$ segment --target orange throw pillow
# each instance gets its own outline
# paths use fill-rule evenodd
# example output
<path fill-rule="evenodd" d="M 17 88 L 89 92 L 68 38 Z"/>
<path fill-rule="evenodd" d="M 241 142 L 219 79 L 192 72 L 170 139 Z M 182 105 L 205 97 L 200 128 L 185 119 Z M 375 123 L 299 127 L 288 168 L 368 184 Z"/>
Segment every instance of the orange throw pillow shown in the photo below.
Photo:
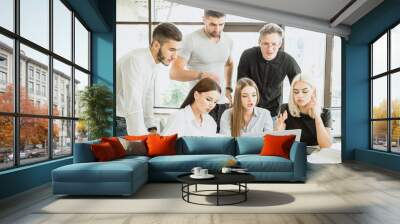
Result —
<path fill-rule="evenodd" d="M 146 141 L 148 149 L 148 156 L 155 157 L 153 156 L 170 155 L 175 155 L 176 153 L 176 146 L 177 134 L 169 136 L 151 135 L 148 136 Z"/>
<path fill-rule="evenodd" d="M 99 162 L 105 161 L 109 161 L 117 158 L 117 157 L 114 150 L 112 146 L 109 142 L 104 142 L 97 144 L 93 144 L 91 145 L 91 149 L 97 161 L 101 161 Z"/>
<path fill-rule="evenodd" d="M 290 157 L 290 149 L 292 145 L 295 140 L 296 136 L 294 135 L 279 136 L 269 135 L 268 134 L 264 136 L 264 142 L 263 147 L 260 153 L 260 155 L 265 156 L 278 156 L 283 157 L 289 159 Z"/>
<path fill-rule="evenodd" d="M 139 140 L 145 142 L 147 138 L 149 135 L 133 136 L 125 135 L 127 136 L 124 136 L 125 139 L 131 141 L 135 141 Z"/>
<path fill-rule="evenodd" d="M 120 142 L 118 138 L 116 137 L 103 137 L 101 140 L 101 142 L 106 142 L 110 143 L 110 144 L 114 150 L 115 154 L 117 157 L 118 158 L 125 157 L 126 155 L 126 151 L 123 146 Z"/>

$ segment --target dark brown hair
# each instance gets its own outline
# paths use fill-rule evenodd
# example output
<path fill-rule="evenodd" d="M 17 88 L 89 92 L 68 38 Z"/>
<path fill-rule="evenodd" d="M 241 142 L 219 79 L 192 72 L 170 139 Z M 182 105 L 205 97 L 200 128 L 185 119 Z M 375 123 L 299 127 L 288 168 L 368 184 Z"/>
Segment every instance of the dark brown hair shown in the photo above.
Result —
<path fill-rule="evenodd" d="M 152 34 L 153 40 L 151 41 L 158 41 L 161 45 L 166 42 L 170 40 L 181 41 L 182 39 L 182 34 L 181 32 L 174 24 L 170 23 L 160 23 L 154 30 Z"/>
<path fill-rule="evenodd" d="M 197 91 L 199 93 L 213 91 L 217 91 L 220 93 L 221 93 L 221 89 L 217 82 L 210 78 L 203 78 L 205 79 L 201 79 L 190 91 L 188 95 L 180 107 L 181 108 L 183 108 L 187 106 L 187 105 L 191 105 L 195 101 L 194 97 L 194 93 Z"/>
<path fill-rule="evenodd" d="M 225 17 L 225 14 L 217 11 L 209 10 L 204 10 L 204 16 L 207 17 L 211 17 L 220 18 Z"/>

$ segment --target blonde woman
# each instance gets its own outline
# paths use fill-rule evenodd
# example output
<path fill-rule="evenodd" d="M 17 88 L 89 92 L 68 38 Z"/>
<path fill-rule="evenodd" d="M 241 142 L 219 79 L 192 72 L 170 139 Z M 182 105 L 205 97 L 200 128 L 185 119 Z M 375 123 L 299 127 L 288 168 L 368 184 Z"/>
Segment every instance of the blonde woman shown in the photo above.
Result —
<path fill-rule="evenodd" d="M 264 131 L 273 130 L 273 121 L 270 113 L 267 109 L 261 108 L 256 106 L 259 101 L 260 97 L 256 83 L 252 80 L 248 78 L 243 78 L 238 81 L 235 90 L 233 106 L 222 114 L 220 125 L 221 129 L 219 133 L 235 137 L 242 136 L 262 136 Z"/>
<path fill-rule="evenodd" d="M 308 146 L 317 145 L 323 148 L 331 147 L 332 141 L 330 133 L 331 121 L 330 113 L 328 110 L 324 109 L 318 104 L 316 87 L 313 80 L 309 75 L 303 74 L 299 74 L 293 78 L 291 86 L 288 104 L 283 104 L 281 108 L 281 112 L 276 121 L 276 129 L 279 130 L 302 129 L 301 142 L 305 142 Z"/>

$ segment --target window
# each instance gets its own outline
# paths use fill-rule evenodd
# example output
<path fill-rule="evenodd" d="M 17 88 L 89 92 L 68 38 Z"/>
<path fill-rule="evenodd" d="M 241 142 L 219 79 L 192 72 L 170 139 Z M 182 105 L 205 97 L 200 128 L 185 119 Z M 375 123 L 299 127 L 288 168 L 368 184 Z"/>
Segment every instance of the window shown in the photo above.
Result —
<path fill-rule="evenodd" d="M 49 13 L 44 13 L 49 11 L 49 0 L 34 0 L 36 1 L 28 0 L 20 0 L 20 25 L 21 35 L 26 38 L 39 45 L 47 49 L 49 48 Z"/>
<path fill-rule="evenodd" d="M 85 69 L 89 69 L 89 32 L 77 18 L 75 18 L 75 63 L 79 65 Z"/>
<path fill-rule="evenodd" d="M 71 21 L 72 17 L 72 12 L 59 0 L 53 0 L 53 23 L 54 48 L 54 52 L 67 59 L 71 61 L 72 35 L 72 25 Z"/>
<path fill-rule="evenodd" d="M 0 26 L 11 31 L 15 30 L 14 29 L 13 16 L 14 18 L 14 0 L 1 0 L 0 3 Z"/>
<path fill-rule="evenodd" d="M 31 66 L 29 66 L 28 75 L 29 73 L 29 79 L 32 80 L 34 79 L 34 74 L 33 67 Z"/>
<path fill-rule="evenodd" d="M 69 66 L 55 59 L 53 61 L 54 68 L 53 73 L 54 80 L 53 81 L 53 88 L 54 92 L 53 99 L 53 113 L 54 115 L 58 115 L 70 117 L 72 116 L 72 107 L 71 109 L 72 101 L 72 93 L 71 89 L 65 89 L 64 87 L 65 83 L 69 83 L 72 84 L 72 73 L 71 66 Z M 59 104 L 58 98 L 60 97 L 61 102 L 64 102 L 64 96 L 67 96 L 68 103 L 68 107 L 66 109 L 64 113 L 61 113 L 60 108 L 56 106 Z M 61 96 L 59 96 L 59 92 L 60 94 Z"/>
<path fill-rule="evenodd" d="M 7 83 L 7 75 L 4 71 L 0 71 L 0 84 L 2 85 L 6 85 Z"/>
<path fill-rule="evenodd" d="M 29 94 L 33 94 L 34 92 L 34 83 L 31 81 L 29 81 L 28 84 L 28 92 Z"/>
<path fill-rule="evenodd" d="M 88 85 L 91 73 L 90 68 L 90 32 L 75 14 L 68 5 L 67 1 L 57 0 L 0 0 L 0 26 L 8 30 L 0 29 L 0 166 L 0 170 L 8 169 L 70 155 L 72 154 L 76 131 L 80 130 L 80 138 L 85 140 L 87 132 L 84 125 L 79 130 L 75 126 L 80 115 L 74 116 L 74 106 L 75 97 L 79 91 L 73 91 L 72 84 L 77 83 Z M 14 51 L 19 59 L 18 73 L 14 74 L 16 64 Z M 14 2 L 19 3 L 19 12 L 14 14 Z M 14 76 L 19 80 L 19 88 L 14 88 Z M 19 21 L 15 30 L 20 32 L 14 32 L 14 21 Z M 81 78 L 80 73 L 85 74 L 86 82 Z M 74 73 L 78 74 L 74 81 Z M 74 61 L 72 55 L 77 55 Z M 14 107 L 20 108 L 14 112 Z M 7 84 L 3 89 L 2 83 Z M 15 128 L 20 131 L 14 133 Z M 56 103 L 63 101 L 62 105 Z M 75 32 L 71 29 L 75 26 Z M 18 49 L 14 44 L 18 43 Z M 15 48 L 20 50 L 16 53 Z M 19 97 L 14 99 L 14 95 Z"/>
<path fill-rule="evenodd" d="M 303 73 L 306 73 L 312 76 L 316 83 L 317 89 L 317 97 L 319 101 L 320 105 L 324 105 L 323 98 L 324 100 L 324 88 L 325 66 L 325 51 L 326 35 L 322 33 L 314 32 L 292 27 L 285 27 L 285 52 L 289 53 L 296 60 L 300 67 Z M 285 84 L 283 92 L 289 92 L 290 88 L 288 80 Z M 288 94 L 284 94 L 284 102 L 288 102 Z"/>
<path fill-rule="evenodd" d="M 388 30 L 370 45 L 371 57 L 371 74 L 370 78 L 371 86 L 371 144 L 371 149 L 395 153 L 400 153 L 400 94 L 397 87 L 400 85 L 400 44 L 400 25 L 398 25 Z"/>

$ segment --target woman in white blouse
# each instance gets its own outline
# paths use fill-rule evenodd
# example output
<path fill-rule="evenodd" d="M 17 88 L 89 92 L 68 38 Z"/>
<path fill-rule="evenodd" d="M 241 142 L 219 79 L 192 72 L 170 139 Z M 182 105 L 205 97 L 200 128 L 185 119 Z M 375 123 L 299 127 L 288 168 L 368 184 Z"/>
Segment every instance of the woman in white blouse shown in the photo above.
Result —
<path fill-rule="evenodd" d="M 235 90 L 233 105 L 231 109 L 225 111 L 222 115 L 220 123 L 220 134 L 236 137 L 241 136 L 262 136 L 265 131 L 273 130 L 273 121 L 270 113 L 267 109 L 256 107 L 260 97 L 256 83 L 252 80 L 248 78 L 243 78 L 238 81 Z"/>
<path fill-rule="evenodd" d="M 204 78 L 197 83 L 191 90 L 179 110 L 170 116 L 162 133 L 164 135 L 178 134 L 178 136 L 211 136 L 216 135 L 217 125 L 214 119 L 208 114 L 215 106 L 221 94 L 221 89 L 217 82 L 209 78 Z"/>

